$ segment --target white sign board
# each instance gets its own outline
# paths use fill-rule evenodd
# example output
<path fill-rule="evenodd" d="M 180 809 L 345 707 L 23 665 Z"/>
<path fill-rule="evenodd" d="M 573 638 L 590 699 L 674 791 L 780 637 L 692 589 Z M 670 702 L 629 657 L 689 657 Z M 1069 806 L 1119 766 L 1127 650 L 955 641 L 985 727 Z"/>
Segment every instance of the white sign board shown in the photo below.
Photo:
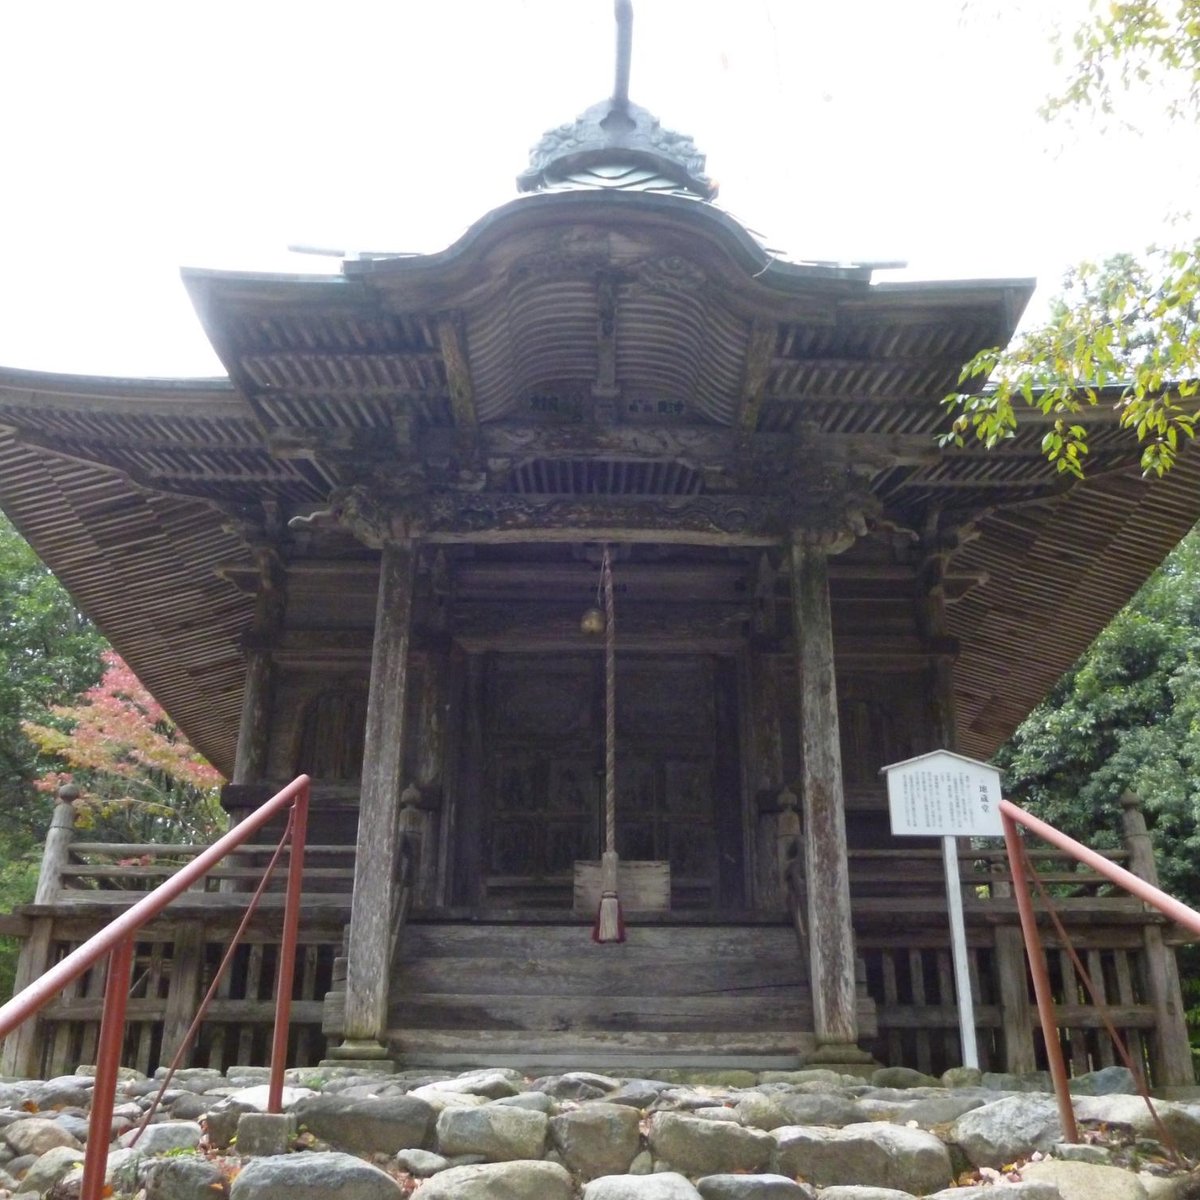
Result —
<path fill-rule="evenodd" d="M 894 836 L 940 836 L 942 843 L 963 1061 L 965 1066 L 979 1066 L 957 851 L 956 836 L 1004 836 L 999 807 L 1001 796 L 998 769 L 947 751 L 936 751 L 882 768 L 886 777 L 892 832 Z"/>
<path fill-rule="evenodd" d="M 1001 794 L 999 770 L 948 751 L 937 751 L 885 767 L 892 834 L 896 836 L 1003 836 L 999 805 Z"/>

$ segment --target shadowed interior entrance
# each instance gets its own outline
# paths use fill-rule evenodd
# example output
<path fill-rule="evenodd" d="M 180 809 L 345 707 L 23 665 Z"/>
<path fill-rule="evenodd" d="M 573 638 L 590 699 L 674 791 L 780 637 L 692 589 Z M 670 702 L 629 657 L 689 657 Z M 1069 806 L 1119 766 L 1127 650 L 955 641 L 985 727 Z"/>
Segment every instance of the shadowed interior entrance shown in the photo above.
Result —
<path fill-rule="evenodd" d="M 598 858 L 602 840 L 603 728 L 602 655 L 544 655 L 488 653 L 481 664 L 476 738 L 468 738 L 468 751 L 479 755 L 479 769 L 465 773 L 479 785 L 461 798 L 465 825 L 478 833 L 463 840 L 462 870 L 457 871 L 457 903 L 489 907 L 571 909 L 574 861 Z M 656 859 L 671 863 L 671 909 L 712 909 L 744 906 L 742 812 L 738 767 L 732 660 L 717 655 L 625 653 L 617 661 L 617 846 L 623 860 Z"/>

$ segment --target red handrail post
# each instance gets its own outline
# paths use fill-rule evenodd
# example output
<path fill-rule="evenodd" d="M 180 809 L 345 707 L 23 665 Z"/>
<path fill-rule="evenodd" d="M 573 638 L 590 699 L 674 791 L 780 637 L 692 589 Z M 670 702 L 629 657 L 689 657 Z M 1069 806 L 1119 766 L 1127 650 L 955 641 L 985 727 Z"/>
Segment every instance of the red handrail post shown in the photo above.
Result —
<path fill-rule="evenodd" d="M 1006 847 L 1017 905 L 1029 963 L 1050 1072 L 1055 1090 L 1061 1124 L 1066 1142 L 1078 1142 L 1078 1132 L 1069 1091 L 1068 1078 L 1059 1037 L 1044 948 L 1040 937 L 1029 891 L 1029 883 L 1024 868 L 1021 839 L 1016 820 L 1002 808 L 1001 814 Z"/>
<path fill-rule="evenodd" d="M 291 850 L 285 903 L 284 922 L 278 962 L 276 986 L 276 1013 L 272 1047 L 268 1101 L 268 1112 L 276 1113 L 282 1112 L 282 1091 L 290 1028 L 290 1016 L 298 934 L 310 788 L 306 779 L 295 797 L 291 813 Z"/>
<path fill-rule="evenodd" d="M 80 1200 L 102 1200 L 109 1147 L 112 1136 L 112 1116 L 124 1038 L 126 1003 L 130 989 L 134 942 L 132 935 L 117 943 L 110 952 L 98 1049 Z"/>

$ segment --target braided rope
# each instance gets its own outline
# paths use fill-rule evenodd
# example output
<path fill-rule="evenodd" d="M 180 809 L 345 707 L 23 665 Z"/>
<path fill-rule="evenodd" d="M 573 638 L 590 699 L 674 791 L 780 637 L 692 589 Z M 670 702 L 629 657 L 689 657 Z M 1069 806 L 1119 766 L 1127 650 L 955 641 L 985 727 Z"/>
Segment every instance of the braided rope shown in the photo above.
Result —
<path fill-rule="evenodd" d="M 602 567 L 602 579 L 605 614 L 605 682 L 606 686 L 605 715 L 605 829 L 606 851 L 614 852 L 616 848 L 616 742 L 615 709 L 616 680 L 615 673 L 615 615 L 610 552 L 607 544 L 604 549 Z"/>

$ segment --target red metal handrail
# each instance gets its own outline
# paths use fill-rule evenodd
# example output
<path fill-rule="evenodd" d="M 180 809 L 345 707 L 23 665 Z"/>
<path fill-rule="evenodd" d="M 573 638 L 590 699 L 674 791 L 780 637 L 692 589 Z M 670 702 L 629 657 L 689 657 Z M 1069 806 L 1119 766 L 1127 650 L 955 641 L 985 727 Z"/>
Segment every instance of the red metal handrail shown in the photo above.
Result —
<path fill-rule="evenodd" d="M 1018 826 L 1023 826 L 1032 833 L 1089 867 L 1194 933 L 1200 934 L 1200 913 L 1172 897 L 1148 881 L 1121 867 L 1009 801 L 1002 798 L 999 805 L 1016 901 L 1027 953 L 1051 1076 L 1054 1084 L 1064 1136 L 1070 1142 L 1078 1141 L 1078 1132 L 1070 1099 L 1068 1079 L 1058 1034 L 1048 969 L 1031 901 Z"/>
<path fill-rule="evenodd" d="M 291 849 L 276 986 L 276 1011 L 268 1095 L 268 1111 L 280 1112 L 289 1026 L 309 797 L 309 776 L 301 775 L 190 862 L 54 966 L 0 1008 L 0 1039 L 4 1038 L 53 999 L 66 986 L 106 955 L 110 955 L 80 1200 L 101 1200 L 111 1130 L 111 1119 L 124 1031 L 125 1003 L 128 997 L 134 935 L 231 852 L 235 851 L 274 817 L 292 807 Z"/>

